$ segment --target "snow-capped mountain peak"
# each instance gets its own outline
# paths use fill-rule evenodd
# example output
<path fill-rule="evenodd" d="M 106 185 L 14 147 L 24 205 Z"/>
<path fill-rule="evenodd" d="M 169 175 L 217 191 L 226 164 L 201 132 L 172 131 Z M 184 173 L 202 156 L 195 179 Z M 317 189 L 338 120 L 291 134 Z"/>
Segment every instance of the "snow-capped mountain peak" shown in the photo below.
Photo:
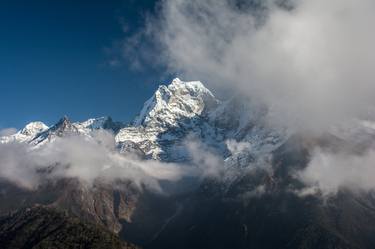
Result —
<path fill-rule="evenodd" d="M 48 129 L 48 126 L 43 123 L 44 122 L 37 121 L 36 122 L 32 122 L 26 125 L 23 129 L 18 132 L 20 134 L 22 134 L 26 136 L 34 136 L 39 133 L 43 131 Z"/>
<path fill-rule="evenodd" d="M 64 116 L 55 124 L 50 127 L 41 122 L 32 122 L 27 125 L 22 129 L 16 133 L 12 135 L 0 137 L 0 143 L 6 143 L 15 142 L 28 143 L 35 146 L 39 146 L 52 141 L 57 137 L 63 137 L 67 135 L 82 135 L 90 137 L 92 132 L 92 131 L 100 129 L 107 130 L 114 133 L 118 132 L 125 125 L 119 122 L 114 122 L 110 117 L 106 117 L 92 118 L 83 122 L 76 122 L 72 123 L 68 117 Z"/>
<path fill-rule="evenodd" d="M 0 143 L 19 142 L 29 142 L 35 138 L 35 136 L 36 136 L 42 132 L 46 131 L 48 128 L 48 126 L 44 124 L 45 123 L 38 121 L 28 123 L 25 127 L 14 134 L 9 136 L 0 137 Z"/>
<path fill-rule="evenodd" d="M 68 132 L 66 131 L 73 132 L 77 132 L 77 128 L 75 127 L 67 116 L 65 116 L 59 120 L 56 124 L 49 129 L 50 132 L 53 132 L 59 134 L 57 135 L 62 135 L 63 132 Z"/>
<path fill-rule="evenodd" d="M 67 116 L 62 117 L 57 123 L 46 130 L 37 134 L 29 143 L 40 146 L 48 141 L 53 141 L 57 137 L 61 137 L 67 134 L 78 134 L 78 130 L 71 122 Z"/>
<path fill-rule="evenodd" d="M 202 83 L 198 81 L 184 82 L 177 78 L 168 85 L 161 85 L 154 94 L 144 105 L 138 117 L 134 121 L 134 126 L 151 126 L 172 127 L 177 125 L 177 121 L 186 118 L 191 118 L 198 115 L 202 115 L 207 109 L 217 105 L 218 101 L 214 96 Z"/>

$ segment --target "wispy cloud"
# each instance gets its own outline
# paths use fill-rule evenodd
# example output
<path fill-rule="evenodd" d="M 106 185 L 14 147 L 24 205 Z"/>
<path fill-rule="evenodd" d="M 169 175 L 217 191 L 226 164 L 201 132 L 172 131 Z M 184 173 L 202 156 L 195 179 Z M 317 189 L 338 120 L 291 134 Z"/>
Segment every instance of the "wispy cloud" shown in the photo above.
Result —
<path fill-rule="evenodd" d="M 5 136 L 7 136 L 15 134 L 17 131 L 17 129 L 15 128 L 3 128 L 5 129 L 0 129 L 0 137 Z"/>
<path fill-rule="evenodd" d="M 363 154 L 350 154 L 341 152 L 337 153 L 327 152 L 320 150 L 316 150 L 313 154 L 312 159 L 306 169 L 298 173 L 298 177 L 309 186 L 302 191 L 305 194 L 313 194 L 320 190 L 324 196 L 335 194 L 341 189 L 345 188 L 353 190 L 375 190 L 375 169 L 374 165 L 375 159 L 375 152 L 372 148 Z"/>
<path fill-rule="evenodd" d="M 78 178 L 90 184 L 97 178 L 102 178 L 109 181 L 113 181 L 117 179 L 129 179 L 139 186 L 144 185 L 157 190 L 159 189 L 158 180 L 165 180 L 176 181 L 188 173 L 184 168 L 172 166 L 172 165 L 155 161 L 143 161 L 131 154 L 125 155 L 119 154 L 115 149 L 115 141 L 113 135 L 107 132 L 101 131 L 93 134 L 94 140 L 89 140 L 81 136 L 70 136 L 61 138 L 38 149 L 31 149 L 28 145 L 20 143 L 0 144 L 0 176 L 28 188 L 35 188 L 42 182 L 43 178 Z M 50 173 L 42 174 L 47 171 Z"/>
<path fill-rule="evenodd" d="M 218 157 L 213 154 L 201 151 L 202 146 L 197 143 L 189 142 L 185 145 L 192 157 L 191 163 L 182 163 L 178 164 L 161 162 L 154 160 L 142 160 L 137 155 L 130 153 L 122 154 L 117 151 L 113 134 L 101 130 L 92 133 L 93 140 L 83 136 L 70 136 L 58 138 L 54 141 L 37 149 L 32 148 L 26 144 L 17 142 L 6 144 L 0 144 L 0 178 L 4 178 L 22 187 L 35 189 L 47 179 L 72 178 L 77 178 L 90 185 L 97 179 L 99 179 L 109 182 L 114 182 L 117 180 L 130 180 L 141 189 L 145 187 L 152 190 L 162 192 L 163 190 L 158 182 L 163 181 L 177 182 L 185 177 L 194 177 L 199 180 L 206 176 L 216 177 L 219 171 L 216 167 L 220 165 Z"/>

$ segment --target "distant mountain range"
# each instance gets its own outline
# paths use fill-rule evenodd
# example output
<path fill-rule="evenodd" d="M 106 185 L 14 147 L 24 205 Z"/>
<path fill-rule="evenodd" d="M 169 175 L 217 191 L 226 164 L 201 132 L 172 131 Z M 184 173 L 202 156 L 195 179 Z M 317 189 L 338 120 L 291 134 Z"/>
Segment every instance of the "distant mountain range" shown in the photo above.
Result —
<path fill-rule="evenodd" d="M 341 249 L 375 248 L 375 194 L 367 191 L 358 193 L 344 188 L 334 195 L 323 198 L 320 192 L 303 196 L 299 194 L 306 187 L 305 183 L 295 176 L 295 172 L 306 167 L 315 148 L 327 149 L 356 148 L 371 143 L 375 136 L 375 126 L 371 121 L 355 120 L 350 127 L 333 127 L 331 131 L 322 135 L 294 133 L 280 127 L 271 127 L 267 121 L 267 108 L 242 96 L 236 96 L 224 101 L 219 100 L 200 81 L 186 82 L 175 79 L 168 85 L 161 85 L 150 99 L 146 101 L 138 116 L 129 124 L 114 121 L 109 117 L 93 118 L 83 122 L 72 122 L 66 116 L 50 127 L 39 121 L 30 123 L 13 135 L 0 137 L 0 144 L 7 145 L 16 143 L 25 145 L 31 150 L 38 150 L 65 137 L 78 137 L 88 140 L 95 140 L 96 131 L 106 131 L 114 136 L 115 149 L 118 154 L 124 156 L 136 154 L 141 162 L 160 162 L 177 167 L 181 165 L 215 163 L 204 157 L 196 160 L 194 153 L 206 154 L 211 153 L 223 163 L 219 177 L 208 174 L 198 180 L 183 178 L 179 184 L 159 181 L 163 187 L 175 190 L 164 193 L 155 192 L 145 186 L 141 189 L 133 184 L 130 178 L 108 182 L 98 177 L 90 187 L 78 178 L 68 177 L 43 181 L 34 189 L 23 188 L 0 174 L 0 214 L 4 215 L 0 222 L 0 245 L 7 245 L 3 248 L 16 248 L 20 244 L 27 248 L 49 248 L 51 241 L 57 241 L 52 248 L 77 248 L 72 245 L 82 238 L 66 243 L 57 239 L 57 233 L 49 233 L 53 225 L 47 222 L 45 217 L 55 217 L 62 225 L 61 234 L 72 237 L 70 227 L 84 231 L 84 236 L 103 236 L 113 244 L 97 244 L 82 248 L 131 248 L 133 244 L 147 248 L 333 248 Z M 200 143 L 198 151 L 191 153 L 188 141 Z M 193 186 L 177 192 L 178 184 Z M 114 233 L 129 244 L 118 242 Z M 101 227 L 90 231 L 92 225 Z M 50 165 L 54 167 L 63 167 L 63 165 Z M 67 212 L 63 216 L 58 212 Z M 33 245 L 29 241 L 36 241 Z"/>
<path fill-rule="evenodd" d="M 126 124 L 115 122 L 109 117 L 92 118 L 83 122 L 71 122 L 67 116 L 63 117 L 54 125 L 50 127 L 39 121 L 27 124 L 23 129 L 12 135 L 0 138 L 0 143 L 18 142 L 27 143 L 35 147 L 54 141 L 58 137 L 73 134 L 90 137 L 93 131 L 103 129 L 114 133 L 116 142 L 120 151 L 125 150 L 130 146 L 136 147 L 148 158 L 152 159 L 170 161 L 180 161 L 187 160 L 181 144 L 187 135 L 193 136 L 209 146 L 217 149 L 226 156 L 230 156 L 224 141 L 234 139 L 238 141 L 246 140 L 259 149 L 265 146 L 271 147 L 282 140 L 281 135 L 274 130 L 266 129 L 262 120 L 265 110 L 259 107 L 254 108 L 251 104 L 237 98 L 233 98 L 223 102 L 218 100 L 200 81 L 184 82 L 176 77 L 169 86 L 161 85 L 150 99 L 146 101 L 140 113 L 131 124 Z"/>

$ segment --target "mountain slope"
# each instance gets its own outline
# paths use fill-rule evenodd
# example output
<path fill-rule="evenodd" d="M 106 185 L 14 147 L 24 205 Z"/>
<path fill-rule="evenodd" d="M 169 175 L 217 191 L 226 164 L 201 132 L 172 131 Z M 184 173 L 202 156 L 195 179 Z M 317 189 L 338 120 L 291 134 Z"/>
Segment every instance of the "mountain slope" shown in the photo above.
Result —
<path fill-rule="evenodd" d="M 221 183 L 213 179 L 207 179 L 198 190 L 190 194 L 188 198 L 181 200 L 182 208 L 177 215 L 172 218 L 157 238 L 140 242 L 148 248 L 300 248 L 308 249 L 321 248 L 352 249 L 369 249 L 375 247 L 375 240 L 373 236 L 375 229 L 373 225 L 375 221 L 375 200 L 373 192 L 357 192 L 346 189 L 341 189 L 338 194 L 324 199 L 319 194 L 302 196 L 297 195 L 296 191 L 304 187 L 303 183 L 294 177 L 293 173 L 295 169 L 306 167 L 312 146 L 323 146 L 327 141 L 323 138 L 314 145 L 307 143 L 307 138 L 301 137 L 293 137 L 287 141 L 273 153 L 273 162 L 271 168 L 266 170 L 260 169 L 245 171 L 224 191 L 220 191 Z M 335 140 L 329 139 L 330 143 Z"/>
<path fill-rule="evenodd" d="M 71 216 L 64 212 L 58 211 L 54 209 L 40 206 L 28 208 L 18 211 L 6 217 L 0 218 L 0 244 L 2 249 L 19 248 L 41 248 L 49 249 L 53 248 L 57 249 L 82 248 L 95 249 L 93 248 L 133 249 L 138 248 L 130 243 L 123 242 L 115 235 L 111 233 L 104 228 L 93 224 L 83 222 L 78 218 Z"/>

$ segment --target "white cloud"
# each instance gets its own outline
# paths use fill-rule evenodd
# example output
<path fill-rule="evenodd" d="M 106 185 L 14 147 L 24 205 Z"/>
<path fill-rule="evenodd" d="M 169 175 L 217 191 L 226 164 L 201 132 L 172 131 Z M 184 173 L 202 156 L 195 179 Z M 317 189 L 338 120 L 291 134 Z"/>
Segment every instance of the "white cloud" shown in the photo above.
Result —
<path fill-rule="evenodd" d="M 371 190 L 375 189 L 375 150 L 371 149 L 363 154 L 350 154 L 342 152 L 336 153 L 328 152 L 320 150 L 316 150 L 313 155 L 311 160 L 306 169 L 298 173 L 298 177 L 307 184 L 308 187 L 301 192 L 303 195 L 313 194 L 320 190 L 325 195 L 335 194 L 342 188 L 348 188 L 352 190 Z"/>
<path fill-rule="evenodd" d="M 143 34 L 154 40 L 160 47 L 158 58 L 167 65 L 171 72 L 183 74 L 186 78 L 199 79 L 218 88 L 231 88 L 267 104 L 272 111 L 271 121 L 277 124 L 285 125 L 294 129 L 309 129 L 320 130 L 325 129 L 332 124 L 345 121 L 349 117 L 364 115 L 373 108 L 375 100 L 375 69 L 375 53 L 373 47 L 375 43 L 375 34 L 372 30 L 371 24 L 375 22 L 375 2 L 371 0 L 311 0 L 289 1 L 295 4 L 291 11 L 279 7 L 272 1 L 265 1 L 264 5 L 268 5 L 268 11 L 257 12 L 234 8 L 233 1 L 221 0 L 198 1 L 164 0 L 158 17 L 147 19 L 147 27 Z M 261 24 L 259 16 L 265 21 Z"/>
<path fill-rule="evenodd" d="M 4 178 L 24 188 L 35 189 L 47 179 L 70 178 L 77 178 L 91 186 L 97 178 L 110 183 L 119 180 L 130 180 L 141 189 L 143 187 L 160 192 L 164 191 L 160 185 L 160 181 L 169 181 L 178 184 L 179 180 L 189 176 L 197 179 L 196 184 L 206 177 L 220 177 L 223 169 L 223 160 L 206 146 L 192 139 L 186 141 L 186 148 L 192 159 L 191 162 L 181 163 L 168 163 L 155 160 L 143 160 L 135 154 L 129 153 L 122 154 L 117 151 L 113 133 L 102 130 L 92 132 L 92 139 L 84 136 L 68 136 L 59 138 L 37 149 L 33 148 L 26 144 L 16 142 L 5 144 L 0 144 L 0 178 Z"/>
<path fill-rule="evenodd" d="M 224 163 L 223 159 L 216 154 L 212 151 L 211 151 L 209 147 L 203 144 L 197 140 L 192 138 L 188 138 L 185 142 L 188 151 L 192 159 L 191 166 L 195 168 L 196 176 L 201 178 L 210 177 L 215 177 L 218 179 L 221 179 L 224 168 Z"/>
<path fill-rule="evenodd" d="M 196 169 L 185 165 L 177 165 L 170 163 L 164 163 L 152 160 L 141 160 L 135 155 L 118 153 L 115 148 L 115 142 L 113 134 L 103 131 L 93 133 L 94 141 L 81 136 L 71 136 L 60 138 L 38 149 L 31 149 L 28 145 L 19 143 L 0 144 L 0 177 L 5 178 L 25 188 L 36 188 L 44 179 L 65 178 L 78 178 L 87 183 L 92 184 L 94 180 L 99 178 L 110 182 L 119 179 L 127 179 L 132 181 L 139 186 L 144 186 L 157 191 L 162 191 L 159 184 L 159 180 L 177 181 L 186 176 L 197 175 Z M 48 171 L 48 174 L 42 174 L 43 171 Z"/>
<path fill-rule="evenodd" d="M 250 143 L 246 142 L 238 142 L 232 139 L 228 140 L 227 139 L 226 144 L 228 149 L 231 153 L 232 154 L 236 154 L 245 151 L 245 150 L 249 151 L 251 148 L 251 147 Z"/>
<path fill-rule="evenodd" d="M 17 129 L 15 128 L 3 128 L 5 129 L 0 129 L 0 137 L 5 136 L 7 136 L 15 134 L 17 131 Z"/>

